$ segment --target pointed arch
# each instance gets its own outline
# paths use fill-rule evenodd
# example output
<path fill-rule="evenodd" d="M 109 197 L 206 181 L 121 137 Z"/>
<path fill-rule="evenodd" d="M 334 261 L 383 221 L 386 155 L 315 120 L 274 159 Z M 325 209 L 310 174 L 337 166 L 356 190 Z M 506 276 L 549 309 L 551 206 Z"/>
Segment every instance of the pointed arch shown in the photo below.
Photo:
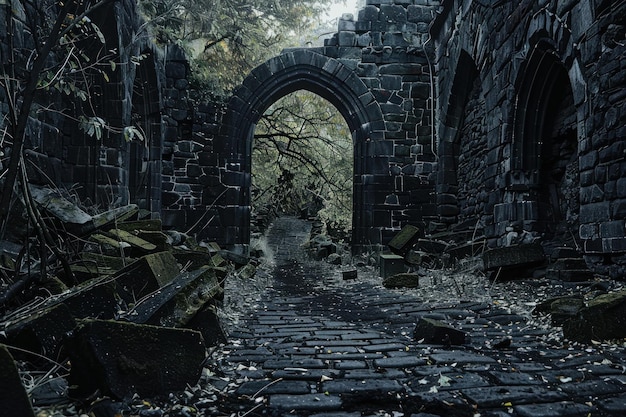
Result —
<path fill-rule="evenodd" d="M 384 131 L 385 126 L 381 109 L 371 92 L 354 71 L 337 60 L 307 49 L 287 50 L 254 69 L 230 100 L 222 125 L 218 147 L 221 151 L 222 180 L 226 179 L 225 185 L 230 188 L 231 193 L 224 192 L 225 199 L 217 204 L 230 206 L 231 215 L 222 216 L 222 225 L 231 231 L 227 244 L 246 245 L 249 240 L 251 166 L 252 143 L 255 125 L 266 110 L 279 99 L 298 90 L 308 90 L 328 100 L 343 116 L 352 134 L 354 146 L 353 247 L 377 242 L 369 242 L 369 230 L 373 225 L 373 216 L 366 213 L 371 210 L 366 195 L 372 175 L 388 175 L 389 166 L 386 156 L 381 156 L 376 147 L 377 138 L 383 136 L 374 133 Z"/>

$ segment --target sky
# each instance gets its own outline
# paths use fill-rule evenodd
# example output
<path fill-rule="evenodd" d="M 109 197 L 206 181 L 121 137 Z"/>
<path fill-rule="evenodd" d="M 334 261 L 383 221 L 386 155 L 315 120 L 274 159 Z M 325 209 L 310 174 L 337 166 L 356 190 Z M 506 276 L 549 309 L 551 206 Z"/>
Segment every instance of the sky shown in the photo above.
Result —
<path fill-rule="evenodd" d="M 336 3 L 332 5 L 330 10 L 328 14 L 330 19 L 339 18 L 345 13 L 349 13 L 353 14 L 356 20 L 357 14 L 357 6 L 358 0 L 345 0 L 345 5 L 342 0 L 336 0 Z"/>

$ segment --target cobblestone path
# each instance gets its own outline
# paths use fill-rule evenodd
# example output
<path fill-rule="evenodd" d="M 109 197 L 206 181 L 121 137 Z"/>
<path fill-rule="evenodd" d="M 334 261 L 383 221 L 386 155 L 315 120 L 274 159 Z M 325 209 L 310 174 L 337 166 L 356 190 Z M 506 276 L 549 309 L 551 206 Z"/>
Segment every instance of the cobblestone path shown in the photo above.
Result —
<path fill-rule="evenodd" d="M 496 304 L 491 297 L 476 297 L 470 300 L 426 300 L 409 290 L 386 290 L 374 279 L 342 280 L 340 268 L 304 259 L 300 245 L 307 239 L 308 223 L 296 219 L 281 218 L 274 225 L 268 237 L 276 261 L 271 272 L 273 283 L 261 296 L 258 308 L 248 312 L 230 332 L 229 344 L 224 347 L 225 361 L 222 367 L 235 386 L 231 389 L 230 400 L 239 416 L 282 415 L 342 417 L 363 416 L 477 416 L 486 417 L 626 416 L 626 354 L 623 346 L 602 344 L 592 346 L 566 345 L 554 335 L 558 329 L 533 323 L 527 315 L 517 314 Z M 468 333 L 472 339 L 464 346 L 424 345 L 412 331 L 419 316 L 440 319 Z M 500 347 L 497 342 L 510 337 L 510 346 Z"/>

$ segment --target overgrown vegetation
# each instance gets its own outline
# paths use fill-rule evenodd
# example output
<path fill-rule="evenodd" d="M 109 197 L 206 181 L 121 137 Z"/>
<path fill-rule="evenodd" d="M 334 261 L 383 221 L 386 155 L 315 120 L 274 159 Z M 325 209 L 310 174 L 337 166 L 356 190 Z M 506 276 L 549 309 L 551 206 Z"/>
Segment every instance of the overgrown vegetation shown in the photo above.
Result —
<path fill-rule="evenodd" d="M 138 4 L 146 16 L 156 40 L 163 45 L 174 43 L 182 47 L 193 57 L 192 64 L 196 86 L 204 88 L 212 92 L 214 96 L 228 96 L 231 90 L 240 83 L 250 70 L 270 57 L 279 53 L 281 49 L 290 46 L 299 46 L 305 37 L 324 24 L 322 14 L 333 0 L 181 0 L 142 0 Z"/>
<path fill-rule="evenodd" d="M 351 227 L 352 201 L 353 147 L 350 133 L 344 119 L 330 103 L 315 94 L 305 91 L 301 91 L 282 98 L 270 107 L 262 117 L 255 131 L 253 158 L 253 205 L 262 207 L 269 205 L 285 213 L 299 214 L 304 210 L 310 215 L 318 214 L 333 234 L 340 238 L 347 238 Z"/>

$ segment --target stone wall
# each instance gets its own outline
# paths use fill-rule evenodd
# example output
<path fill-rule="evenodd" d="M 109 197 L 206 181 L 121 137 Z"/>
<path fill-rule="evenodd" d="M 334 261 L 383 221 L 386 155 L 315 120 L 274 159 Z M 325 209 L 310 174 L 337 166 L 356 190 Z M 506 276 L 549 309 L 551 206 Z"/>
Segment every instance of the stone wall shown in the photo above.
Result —
<path fill-rule="evenodd" d="M 36 111 L 30 121 L 25 143 L 30 182 L 38 184 L 54 184 L 74 195 L 84 205 L 98 210 L 133 203 L 152 211 L 158 216 L 161 196 L 161 162 L 162 134 L 160 130 L 162 62 L 159 51 L 148 36 L 137 36 L 142 22 L 136 10 L 136 3 L 131 0 L 124 0 L 109 5 L 92 18 L 106 39 L 103 51 L 116 51 L 115 55 L 106 57 L 105 64 L 110 60 L 117 64 L 115 69 L 103 67 L 107 75 L 106 79 L 99 70 L 86 71 L 85 78 L 89 80 L 89 104 L 75 97 L 52 90 L 37 96 L 33 110 L 51 108 L 51 110 Z M 22 50 L 31 51 L 33 39 L 29 29 L 33 15 L 20 10 L 21 3 L 0 5 L 1 17 L 6 23 L 0 31 L 0 47 L 3 64 L 13 66 L 4 70 L 9 74 L 14 70 L 24 80 L 30 75 L 22 71 L 30 56 L 19 54 Z M 81 116 L 88 117 L 97 116 L 105 120 L 110 128 L 103 129 L 101 138 L 87 135 L 80 127 L 78 120 Z M 123 129 L 128 126 L 135 126 L 145 133 L 146 141 L 128 142 L 124 138 Z M 90 62 L 95 62 L 103 53 L 99 41 L 84 48 L 92 54 Z M 13 13 L 23 14 L 23 23 L 11 18 L 8 8 L 13 6 Z M 8 114 L 7 97 L 0 97 L 3 115 Z M 47 9 L 41 1 L 41 9 Z"/>
<path fill-rule="evenodd" d="M 438 132 L 440 157 L 439 200 L 454 202 L 460 211 L 455 221 L 472 220 L 483 226 L 492 246 L 505 245 L 504 237 L 510 228 L 522 228 L 543 242 L 546 249 L 563 245 L 579 248 L 600 271 L 618 276 L 624 275 L 626 198 L 624 153 L 626 137 L 624 91 L 625 45 L 624 4 L 617 11 L 613 2 L 589 1 L 531 1 L 490 3 L 473 1 L 444 1 L 442 12 L 433 24 L 432 32 L 436 42 Z M 467 80 L 469 71 L 474 79 Z"/>

